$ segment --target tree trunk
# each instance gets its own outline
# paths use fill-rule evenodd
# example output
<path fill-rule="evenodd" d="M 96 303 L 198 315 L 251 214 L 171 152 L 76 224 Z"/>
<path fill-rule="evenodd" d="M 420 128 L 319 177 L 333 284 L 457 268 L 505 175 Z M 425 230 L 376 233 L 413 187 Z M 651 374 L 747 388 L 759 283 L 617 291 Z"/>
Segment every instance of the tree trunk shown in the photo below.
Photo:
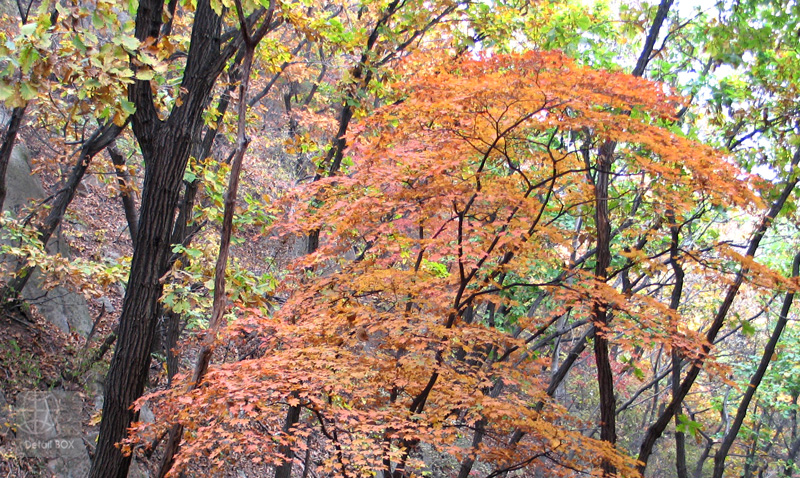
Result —
<path fill-rule="evenodd" d="M 213 352 L 217 333 L 224 322 L 224 314 L 228 304 L 225 275 L 233 230 L 233 222 L 243 161 L 249 142 L 246 133 L 247 96 L 253 58 L 256 46 L 267 32 L 272 20 L 275 4 L 272 0 L 265 18 L 255 37 L 250 36 L 240 0 L 235 2 L 245 43 L 239 90 L 237 145 L 233 158 L 227 190 L 225 197 L 222 227 L 220 235 L 220 246 L 215 268 L 213 303 L 211 316 L 206 334 L 196 360 L 192 379 L 189 385 L 189 391 L 199 386 L 207 372 Z M 174 463 L 174 458 L 180 448 L 183 429 L 182 424 L 175 424 L 170 431 L 169 438 L 158 476 L 165 476 Z"/>
<path fill-rule="evenodd" d="M 136 241 L 137 246 L 133 256 L 130 275 L 119 322 L 119 338 L 106 380 L 106 392 L 98 443 L 89 478 L 125 478 L 132 458 L 123 455 L 116 445 L 125 438 L 128 427 L 139 415 L 132 408 L 133 402 L 142 395 L 148 377 L 150 351 L 155 334 L 162 286 L 160 279 L 166 271 L 171 248 L 171 235 L 184 172 L 188 161 L 194 135 L 202 126 L 202 114 L 214 84 L 233 50 L 220 51 L 221 18 L 211 8 L 209 0 L 198 0 L 194 18 L 191 40 L 182 85 L 182 103 L 173 107 L 168 119 L 160 121 L 149 81 L 137 80 L 129 89 L 129 98 L 137 107 L 133 120 L 133 129 L 142 151 L 146 167 Z M 164 6 L 163 0 L 141 0 L 137 12 L 135 32 L 137 39 L 144 41 L 149 37 L 158 38 Z"/>
<path fill-rule="evenodd" d="M 15 143 L 17 134 L 23 119 L 26 106 L 14 108 L 3 136 L 2 143 L 0 146 L 0 211 L 2 211 L 7 190 L 6 187 L 5 177 L 9 160 Z"/>
<path fill-rule="evenodd" d="M 675 283 L 671 294 L 670 309 L 676 311 L 681 302 L 685 273 L 679 261 L 680 257 L 680 227 L 676 225 L 674 211 L 668 208 L 666 215 L 670 228 L 671 239 L 670 246 L 670 264 L 673 270 L 675 278 Z M 674 420 L 676 428 L 675 436 L 676 458 L 676 474 L 678 478 L 688 478 L 688 472 L 686 460 L 686 453 L 685 434 L 677 429 L 680 422 L 680 407 L 675 411 Z M 674 399 L 680 390 L 682 359 L 678 350 L 673 348 L 672 353 L 672 393 Z M 677 336 L 679 332 L 677 322 L 671 332 Z"/>
<path fill-rule="evenodd" d="M 616 401 L 614 391 L 613 374 L 610 364 L 607 334 L 610 317 L 607 304 L 595 298 L 592 314 L 596 331 L 594 345 L 594 355 L 596 363 L 600 405 L 600 428 L 601 440 L 607 442 L 613 446 L 616 442 Z M 595 180 L 595 194 L 597 247 L 595 274 L 598 281 L 605 281 L 610 263 L 610 228 L 608 208 L 609 181 L 613 159 L 614 143 L 606 143 L 600 149 L 597 165 L 597 176 Z M 609 460 L 605 459 L 601 463 L 604 477 L 614 475 L 616 470 Z"/>

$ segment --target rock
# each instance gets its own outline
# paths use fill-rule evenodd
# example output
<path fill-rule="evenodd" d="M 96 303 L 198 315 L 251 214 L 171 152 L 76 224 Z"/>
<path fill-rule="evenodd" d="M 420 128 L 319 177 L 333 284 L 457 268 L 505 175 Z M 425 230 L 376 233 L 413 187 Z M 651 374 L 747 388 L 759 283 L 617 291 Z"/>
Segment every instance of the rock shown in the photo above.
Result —
<path fill-rule="evenodd" d="M 19 12 L 14 2 L 10 0 L 0 0 L 0 15 L 7 14 L 13 19 L 19 19 Z M 4 120 L 1 124 L 6 124 L 8 120 Z"/>
<path fill-rule="evenodd" d="M 37 269 L 23 291 L 22 295 L 30 304 L 35 306 L 40 314 L 49 322 L 56 326 L 65 333 L 75 332 L 84 337 L 88 336 L 93 324 L 86 300 L 82 295 L 71 291 L 63 287 L 58 286 L 45 291 L 38 285 L 42 283 L 41 274 Z"/>
<path fill-rule="evenodd" d="M 82 295 L 59 286 L 46 291 L 42 289 L 41 276 L 37 270 L 21 293 L 27 302 L 35 306 L 45 319 L 66 333 L 75 332 L 86 337 L 91 330 L 92 324 L 86 300 Z M 45 192 L 40 182 L 32 174 L 28 149 L 19 143 L 13 150 L 7 169 L 6 178 L 7 193 L 3 209 L 17 213 L 31 201 L 42 201 L 45 197 Z M 69 257 L 69 248 L 59 235 L 55 234 L 45 249 L 52 253 L 57 252 Z"/>
<path fill-rule="evenodd" d="M 0 443 L 4 442 L 6 436 L 10 430 L 11 424 L 11 413 L 10 408 L 5 398 L 4 393 L 0 389 Z"/>
<path fill-rule="evenodd" d="M 146 423 L 155 423 L 155 418 L 154 414 L 147 404 L 143 404 L 140 410 L 139 421 Z"/>
<path fill-rule="evenodd" d="M 117 251 L 111 248 L 104 249 L 102 254 L 103 258 L 106 262 L 113 263 L 119 261 L 123 256 Z"/>
<path fill-rule="evenodd" d="M 116 310 L 113 304 L 107 296 L 103 296 L 95 300 L 96 303 L 104 309 L 106 314 L 112 314 L 116 312 Z"/>
<path fill-rule="evenodd" d="M 85 478 L 88 476 L 91 464 L 91 460 L 87 452 L 84 448 L 79 456 L 64 457 L 60 457 L 47 461 L 47 469 L 57 478 Z"/>
<path fill-rule="evenodd" d="M 87 374 L 86 379 L 87 387 L 87 391 L 94 397 L 93 402 L 95 412 L 102 412 L 104 395 L 104 376 L 94 370 L 90 370 Z"/>
<path fill-rule="evenodd" d="M 87 173 L 79 184 L 77 189 L 76 194 L 81 197 L 87 197 L 94 191 L 102 186 L 95 175 L 88 174 Z"/>
<path fill-rule="evenodd" d="M 142 466 L 134 459 L 131 464 L 128 474 L 128 478 L 150 478 L 150 475 L 143 466 Z"/>
<path fill-rule="evenodd" d="M 16 439 L 17 453 L 23 456 L 44 460 L 49 471 L 57 478 L 85 478 L 89 473 L 90 459 L 82 436 L 80 414 L 82 403 L 78 393 L 65 391 L 54 390 L 49 392 L 27 391 L 18 395 L 15 413 L 17 434 Z"/>
<path fill-rule="evenodd" d="M 32 174 L 30 163 L 30 154 L 27 148 L 22 144 L 17 144 L 13 149 L 6 172 L 6 181 L 7 189 L 5 201 L 3 209 L 18 213 L 22 206 L 26 205 L 29 199 L 42 200 L 45 196 L 45 192 L 41 184 Z"/>

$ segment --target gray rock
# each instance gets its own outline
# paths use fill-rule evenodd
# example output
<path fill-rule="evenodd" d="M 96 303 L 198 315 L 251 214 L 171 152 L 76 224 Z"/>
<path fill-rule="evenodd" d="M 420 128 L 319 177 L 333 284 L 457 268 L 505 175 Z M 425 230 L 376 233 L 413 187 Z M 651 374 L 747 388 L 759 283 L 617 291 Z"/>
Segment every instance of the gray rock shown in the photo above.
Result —
<path fill-rule="evenodd" d="M 80 456 L 60 457 L 47 461 L 47 469 L 57 478 L 86 478 L 90 472 L 91 460 L 87 452 L 84 448 Z"/>
<path fill-rule="evenodd" d="M 140 409 L 139 421 L 146 423 L 155 423 L 155 418 L 154 414 L 147 404 L 144 404 Z"/>
<path fill-rule="evenodd" d="M 7 191 L 4 206 L 4 210 L 10 210 L 14 213 L 18 213 L 22 206 L 27 205 L 29 199 L 42 200 L 45 196 L 45 192 L 40 182 L 32 174 L 30 163 L 30 154 L 27 148 L 22 144 L 17 144 L 13 149 L 6 172 L 6 179 Z"/>
<path fill-rule="evenodd" d="M 17 397 L 15 412 L 17 454 L 43 460 L 50 472 L 58 478 L 84 478 L 88 475 L 90 460 L 82 435 L 81 418 L 82 401 L 78 393 L 65 391 L 54 390 L 49 392 L 35 391 L 21 392 Z"/>
<path fill-rule="evenodd" d="M 113 304 L 107 296 L 103 296 L 97 299 L 96 298 L 96 303 L 102 307 L 107 314 L 112 314 L 116 312 L 116 310 Z"/>
<path fill-rule="evenodd" d="M 128 474 L 128 478 L 150 478 L 150 473 L 146 469 L 146 468 L 141 465 L 134 459 L 131 464 Z"/>
<path fill-rule="evenodd" d="M 42 281 L 40 272 L 35 270 L 31 279 L 23 290 L 22 295 L 30 304 L 35 306 L 40 314 L 48 321 L 65 333 L 75 332 L 84 337 L 88 336 L 93 324 L 86 300 L 82 295 L 60 286 L 45 290 L 40 287 Z"/>
<path fill-rule="evenodd" d="M 0 15 L 5 14 L 9 15 L 13 19 L 19 19 L 19 13 L 14 2 L 10 0 L 0 0 Z M 6 124 L 7 120 L 6 121 L 0 124 Z"/>
<path fill-rule="evenodd" d="M 21 294 L 25 299 L 37 308 L 44 318 L 66 333 L 75 332 L 85 336 L 91 331 L 92 323 L 87 303 L 83 296 L 60 286 L 45 291 L 41 286 L 43 282 L 37 270 Z M 17 213 L 31 201 L 35 203 L 45 198 L 45 192 L 40 182 L 32 175 L 29 152 L 24 145 L 18 144 L 13 151 L 8 166 L 6 176 L 7 194 L 3 209 Z M 54 235 L 46 249 L 52 253 L 60 253 L 65 256 L 69 256 L 69 248 L 59 235 Z"/>
<path fill-rule="evenodd" d="M 11 413 L 10 408 L 5 398 L 4 393 L 0 389 L 0 443 L 4 442 L 4 438 L 10 430 L 11 424 Z"/>

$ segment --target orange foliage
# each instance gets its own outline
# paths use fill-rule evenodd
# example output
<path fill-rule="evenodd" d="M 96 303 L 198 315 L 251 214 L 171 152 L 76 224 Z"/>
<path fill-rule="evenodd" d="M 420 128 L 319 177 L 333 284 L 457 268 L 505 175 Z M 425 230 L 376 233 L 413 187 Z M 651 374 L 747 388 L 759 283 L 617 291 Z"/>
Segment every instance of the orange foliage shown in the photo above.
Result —
<path fill-rule="evenodd" d="M 660 219 L 669 207 L 679 222 L 704 205 L 747 206 L 758 202 L 736 167 L 715 151 L 664 129 L 681 101 L 662 86 L 636 77 L 583 68 L 556 52 L 530 52 L 525 54 L 467 59 L 396 85 L 397 101 L 368 118 L 351 137 L 353 165 L 346 174 L 321 180 L 296 192 L 291 201 L 292 216 L 278 226 L 283 233 L 298 235 L 321 229 L 321 246 L 316 253 L 298 259 L 283 285 L 288 302 L 270 316 L 254 311 L 236 322 L 223 338 L 251 351 L 245 360 L 213 366 L 204 385 L 185 396 L 180 389 L 161 396 L 161 413 L 185 424 L 187 435 L 179 466 L 201 456 L 219 465 L 248 456 L 273 463 L 280 463 L 279 445 L 291 441 L 301 450 L 312 431 L 328 451 L 324 467 L 338 476 L 364 476 L 396 466 L 420 471 L 414 450 L 420 442 L 460 460 L 471 454 L 494 467 L 532 466 L 544 459 L 551 477 L 577 468 L 595 474 L 601 459 L 611 460 L 621 475 L 635 476 L 633 460 L 581 432 L 586 425 L 547 397 L 550 358 L 528 347 L 560 315 L 588 319 L 595 301 L 607 304 L 615 314 L 609 330 L 599 330 L 627 351 L 636 343 L 662 343 L 679 349 L 689 359 L 696 357 L 703 340 L 680 327 L 681 317 L 658 298 L 626 294 L 577 265 L 575 259 L 591 253 L 593 241 L 574 237 L 575 219 L 593 223 L 592 159 L 603 140 L 618 141 L 611 216 L 618 229 L 612 246 L 631 269 L 655 274 L 666 268 L 663 258 L 634 245 L 643 238 L 654 244 L 669 236 Z M 281 430 L 283 407 L 300 404 L 305 418 L 290 434 Z M 547 300 L 547 307 L 532 308 L 523 298 L 535 293 Z M 469 447 L 474 429 L 487 430 L 479 448 Z M 507 439 L 515 429 L 526 438 L 510 447 Z"/>

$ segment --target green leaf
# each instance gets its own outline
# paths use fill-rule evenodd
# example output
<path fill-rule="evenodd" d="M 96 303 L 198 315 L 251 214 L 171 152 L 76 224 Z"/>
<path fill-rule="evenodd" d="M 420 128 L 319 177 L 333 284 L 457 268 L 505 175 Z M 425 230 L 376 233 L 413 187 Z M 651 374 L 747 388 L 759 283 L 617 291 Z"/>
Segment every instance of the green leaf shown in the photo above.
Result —
<path fill-rule="evenodd" d="M 40 57 L 38 53 L 34 48 L 29 47 L 21 50 L 19 57 L 20 67 L 24 74 L 28 74 L 33 66 L 33 65 Z"/>
<path fill-rule="evenodd" d="M 122 111 L 127 114 L 130 115 L 134 114 L 136 110 L 135 104 L 127 100 L 123 99 L 120 104 Z"/>
<path fill-rule="evenodd" d="M 100 29 L 104 26 L 104 22 L 103 20 L 98 13 L 96 9 L 92 14 L 92 24 L 95 28 Z"/>
<path fill-rule="evenodd" d="M 198 258 L 202 257 L 203 254 L 200 250 L 192 248 L 186 248 L 184 251 L 188 256 L 194 259 L 198 259 Z"/>
<path fill-rule="evenodd" d="M 85 54 L 87 50 L 86 46 L 83 42 L 80 35 L 76 35 L 71 39 L 72 43 L 80 52 Z"/>
<path fill-rule="evenodd" d="M 746 336 L 753 336 L 756 332 L 755 328 L 750 322 L 746 320 L 742 320 L 741 323 L 742 329 L 742 333 Z"/>
<path fill-rule="evenodd" d="M 222 15 L 223 5 L 221 1 L 219 0 L 210 0 L 210 5 L 213 11 L 218 15 Z"/>
<path fill-rule="evenodd" d="M 592 25 L 592 20 L 585 16 L 581 16 L 576 19 L 576 26 L 583 30 L 588 30 Z"/>
<path fill-rule="evenodd" d="M 28 83 L 22 83 L 20 86 L 21 95 L 24 100 L 28 101 L 32 100 L 37 97 L 38 93 L 36 89 Z"/>
<path fill-rule="evenodd" d="M 139 42 L 136 38 L 132 36 L 127 35 L 122 37 L 120 42 L 123 47 L 127 50 L 132 52 L 136 50 L 139 46 Z"/>
<path fill-rule="evenodd" d="M 155 76 L 155 72 L 151 69 L 146 69 L 148 70 L 138 70 L 136 73 L 135 77 L 140 80 L 144 81 L 148 81 L 152 80 Z"/>
<path fill-rule="evenodd" d="M 23 25 L 20 29 L 20 35 L 25 37 L 30 36 L 36 31 L 36 26 L 38 26 L 34 23 L 30 23 Z"/>
<path fill-rule="evenodd" d="M 684 414 L 680 414 L 678 418 L 680 423 L 676 425 L 676 431 L 688 434 L 693 436 L 697 435 L 702 426 L 699 422 L 693 421 Z"/>
<path fill-rule="evenodd" d="M 14 88 L 10 85 L 6 83 L 2 82 L 0 82 L 0 100 L 4 101 L 8 99 L 13 93 L 14 92 Z"/>

